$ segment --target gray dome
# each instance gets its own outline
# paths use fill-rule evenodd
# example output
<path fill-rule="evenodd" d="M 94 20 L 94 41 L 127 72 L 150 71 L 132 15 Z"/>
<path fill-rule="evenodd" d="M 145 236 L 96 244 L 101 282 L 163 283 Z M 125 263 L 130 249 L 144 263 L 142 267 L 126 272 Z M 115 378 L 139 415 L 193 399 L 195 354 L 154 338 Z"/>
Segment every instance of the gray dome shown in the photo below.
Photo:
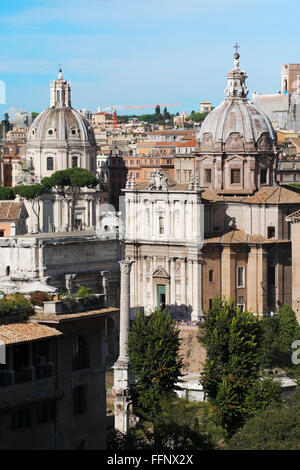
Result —
<path fill-rule="evenodd" d="M 225 143 L 232 133 L 239 133 L 244 139 L 245 143 L 256 143 L 262 135 L 267 133 L 272 140 L 275 140 L 275 135 L 273 127 L 270 120 L 265 113 L 254 106 L 244 99 L 226 98 L 220 105 L 210 112 L 204 121 L 198 134 L 198 138 L 201 143 L 204 134 L 210 134 L 214 143 Z"/>
<path fill-rule="evenodd" d="M 204 137 L 207 142 L 210 138 L 211 144 L 224 145 L 232 134 L 232 139 L 238 139 L 245 144 L 256 145 L 259 139 L 263 139 L 264 142 L 268 141 L 273 143 L 276 139 L 274 130 L 270 120 L 265 113 L 250 103 L 247 98 L 248 90 L 245 83 L 247 76 L 245 71 L 240 70 L 239 65 L 239 53 L 234 54 L 234 68 L 226 75 L 228 82 L 227 86 L 225 90 L 226 98 L 220 105 L 210 112 L 204 121 L 198 134 L 198 139 L 201 143 Z"/>
<path fill-rule="evenodd" d="M 30 127 L 28 135 L 27 146 L 44 143 L 42 145 L 55 143 L 59 147 L 61 143 L 65 146 L 67 142 L 71 145 L 96 145 L 95 140 L 94 132 L 92 127 L 88 120 L 79 112 L 71 107 L 53 107 L 44 111 L 38 115 Z"/>

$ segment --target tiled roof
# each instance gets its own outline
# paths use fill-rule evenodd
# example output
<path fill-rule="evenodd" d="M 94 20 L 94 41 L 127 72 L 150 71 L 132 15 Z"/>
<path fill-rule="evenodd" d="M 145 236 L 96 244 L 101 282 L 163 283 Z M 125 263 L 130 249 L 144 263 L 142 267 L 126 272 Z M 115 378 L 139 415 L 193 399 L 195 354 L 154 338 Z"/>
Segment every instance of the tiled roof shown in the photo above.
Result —
<path fill-rule="evenodd" d="M 20 218 L 23 202 L 9 201 L 0 201 L 0 220 L 16 220 Z"/>
<path fill-rule="evenodd" d="M 243 243 L 250 244 L 278 243 L 278 240 L 273 238 L 269 239 L 260 235 L 250 234 L 242 230 L 229 230 L 231 231 L 215 234 L 210 235 L 205 238 L 205 243 L 233 244 Z"/>
<path fill-rule="evenodd" d="M 119 309 L 112 307 L 104 308 L 97 310 L 82 312 L 75 313 L 59 314 L 36 314 L 31 317 L 31 321 L 35 321 L 43 323 L 57 323 L 55 324 L 63 323 L 74 320 L 79 320 L 94 317 L 102 316 L 119 311 Z"/>
<path fill-rule="evenodd" d="M 196 147 L 197 143 L 196 139 L 191 139 L 183 142 L 179 142 L 177 145 L 177 147 Z"/>
<path fill-rule="evenodd" d="M 0 325 L 0 340 L 4 342 L 7 345 L 12 344 L 23 343 L 47 338 L 54 337 L 62 336 L 62 333 L 54 328 L 43 325 L 28 322 L 24 323 L 17 323 Z"/>

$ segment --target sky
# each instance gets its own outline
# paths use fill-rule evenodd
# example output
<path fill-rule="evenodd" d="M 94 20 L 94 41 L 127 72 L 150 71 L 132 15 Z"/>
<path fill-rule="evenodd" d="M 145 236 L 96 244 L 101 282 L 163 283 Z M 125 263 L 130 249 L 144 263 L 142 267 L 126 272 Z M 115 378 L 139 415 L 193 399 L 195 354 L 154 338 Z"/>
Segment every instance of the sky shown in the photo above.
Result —
<path fill-rule="evenodd" d="M 40 112 L 49 106 L 49 82 L 57 77 L 59 64 L 62 65 L 64 78 L 72 82 L 72 105 L 77 109 L 86 108 L 93 112 L 97 111 L 98 106 L 182 103 L 182 106 L 170 107 L 170 112 L 199 110 L 201 100 L 210 100 L 215 107 L 224 99 L 224 90 L 226 86 L 226 74 L 233 66 L 234 43 L 239 42 L 240 68 L 246 71 L 250 100 L 253 91 L 264 93 L 277 93 L 280 89 L 280 65 L 286 63 L 300 63 L 300 2 L 296 0 L 285 1 L 280 0 L 63 0 L 0 0 L 0 102 L 4 82 L 6 90 L 6 103 L 0 104 L 0 116 L 7 110 L 12 115 L 13 111 L 23 109 Z M 148 108 L 139 113 L 152 113 L 154 109 Z"/>

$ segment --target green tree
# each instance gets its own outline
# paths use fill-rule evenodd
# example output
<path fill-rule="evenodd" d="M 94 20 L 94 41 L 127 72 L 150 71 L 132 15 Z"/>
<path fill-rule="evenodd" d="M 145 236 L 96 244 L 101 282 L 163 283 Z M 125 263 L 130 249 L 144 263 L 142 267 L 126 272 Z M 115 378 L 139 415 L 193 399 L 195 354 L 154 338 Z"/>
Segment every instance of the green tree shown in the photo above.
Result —
<path fill-rule="evenodd" d="M 211 450 L 218 447 L 211 431 L 208 427 L 206 422 L 202 422 L 201 417 L 198 416 L 199 410 L 199 403 L 191 402 L 175 397 L 174 398 L 161 400 L 160 405 L 160 410 L 153 418 L 151 422 L 146 420 L 140 420 L 136 427 L 130 428 L 128 434 L 124 435 L 114 430 L 108 433 L 108 450 L 148 450 L 166 452 L 170 451 L 205 450 Z"/>
<path fill-rule="evenodd" d="M 279 347 L 278 337 L 279 323 L 278 318 L 275 314 L 275 316 L 262 318 L 259 324 L 260 329 L 259 336 L 259 342 L 258 353 L 257 357 L 261 368 L 265 369 L 274 367 L 274 366 L 278 365 Z"/>
<path fill-rule="evenodd" d="M 45 187 L 41 184 L 34 184 L 32 185 L 18 185 L 13 188 L 15 194 L 17 194 L 27 200 L 30 201 L 33 212 L 35 214 L 37 222 L 37 228 L 40 232 L 40 198 L 42 194 L 45 190 Z"/>
<path fill-rule="evenodd" d="M 300 340 L 300 327 L 296 317 L 295 313 L 290 305 L 284 304 L 279 310 L 277 315 L 279 324 L 278 335 L 278 339 L 280 351 L 287 356 L 287 360 L 290 362 L 292 351 L 291 347 L 294 340 Z"/>
<path fill-rule="evenodd" d="M 13 188 L 4 186 L 0 186 L 0 200 L 12 200 L 16 197 L 15 196 Z"/>
<path fill-rule="evenodd" d="M 166 107 L 165 106 L 163 113 L 163 117 L 164 121 L 170 121 L 171 117 L 170 113 L 168 112 Z"/>
<path fill-rule="evenodd" d="M 292 343 L 296 340 L 300 340 L 300 327 L 296 318 L 296 316 L 291 306 L 284 304 L 275 316 L 264 318 L 260 321 L 260 335 L 258 357 L 261 367 L 268 368 L 274 367 L 293 368 L 295 369 L 291 361 L 292 353 Z"/>
<path fill-rule="evenodd" d="M 182 360 L 179 356 L 180 339 L 179 338 L 179 331 L 174 320 L 164 311 L 157 309 L 149 316 L 139 311 L 129 331 L 128 348 L 131 366 L 134 379 L 134 386 L 131 391 L 133 404 L 137 412 L 141 411 L 148 414 L 152 417 L 156 415 L 160 408 L 159 402 L 164 397 L 169 397 L 174 395 L 174 386 L 181 374 Z"/>
<path fill-rule="evenodd" d="M 205 315 L 204 328 L 199 340 L 205 346 L 207 356 L 201 381 L 210 401 L 212 413 L 215 421 L 222 429 L 223 436 L 226 440 L 235 433 L 243 424 L 246 418 L 255 411 L 252 406 L 255 393 L 262 395 L 261 388 L 256 382 L 260 380 L 259 373 L 260 365 L 258 359 L 259 319 L 250 312 L 244 311 L 236 307 L 234 299 L 223 300 L 216 298 L 211 309 Z M 264 385 L 266 389 L 264 406 L 277 397 L 278 387 L 274 387 L 274 395 L 269 381 Z"/>
<path fill-rule="evenodd" d="M 300 450 L 300 387 L 298 387 L 294 393 L 284 402 L 280 405 L 275 403 L 250 418 L 245 424 L 228 442 L 226 448 L 234 450 Z"/>
<path fill-rule="evenodd" d="M 40 113 L 34 112 L 31 113 L 32 119 L 33 121 L 39 114 Z"/>
<path fill-rule="evenodd" d="M 99 184 L 99 180 L 91 173 L 85 169 L 76 167 L 69 169 L 56 171 L 49 177 L 43 178 L 42 183 L 43 186 L 48 189 L 53 189 L 60 195 L 66 199 L 70 198 L 71 202 L 71 207 L 70 222 L 71 230 L 74 230 L 75 226 L 75 210 L 76 202 L 80 196 L 81 188 L 85 187 L 94 188 Z"/>
<path fill-rule="evenodd" d="M 209 113 L 210 112 L 205 112 L 201 113 L 199 112 L 197 113 L 193 112 L 186 118 L 189 120 L 191 120 L 195 122 L 202 122 L 206 117 Z"/>

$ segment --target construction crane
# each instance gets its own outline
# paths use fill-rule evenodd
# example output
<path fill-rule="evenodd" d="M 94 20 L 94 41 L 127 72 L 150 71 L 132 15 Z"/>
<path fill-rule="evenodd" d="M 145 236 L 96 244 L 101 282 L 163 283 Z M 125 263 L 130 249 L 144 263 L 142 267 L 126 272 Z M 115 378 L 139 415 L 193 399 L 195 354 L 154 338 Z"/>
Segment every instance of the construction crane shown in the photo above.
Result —
<path fill-rule="evenodd" d="M 162 107 L 183 106 L 183 104 L 179 103 L 181 104 L 167 104 L 147 105 L 120 105 L 112 106 L 101 108 L 99 108 L 99 111 L 111 111 L 113 114 L 113 125 L 115 131 L 117 128 L 117 110 L 129 110 L 149 108 L 156 108 L 157 106 Z"/>

